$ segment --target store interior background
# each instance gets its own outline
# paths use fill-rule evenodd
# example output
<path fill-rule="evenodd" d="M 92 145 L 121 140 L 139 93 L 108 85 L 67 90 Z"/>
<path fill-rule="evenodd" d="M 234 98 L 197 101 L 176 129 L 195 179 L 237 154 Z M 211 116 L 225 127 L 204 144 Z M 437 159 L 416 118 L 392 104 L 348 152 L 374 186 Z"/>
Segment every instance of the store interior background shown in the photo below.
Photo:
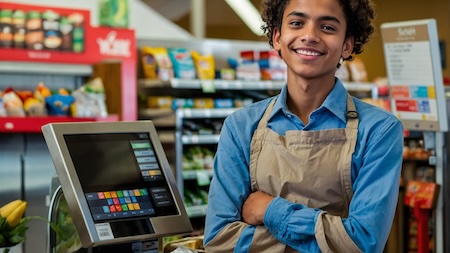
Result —
<path fill-rule="evenodd" d="M 386 71 L 380 31 L 380 25 L 385 22 L 404 21 L 409 20 L 433 18 L 437 20 L 438 31 L 440 40 L 445 45 L 450 38 L 450 32 L 448 28 L 450 24 L 450 16 L 448 15 L 450 8 L 450 1 L 442 0 L 434 0 L 431 2 L 420 0 L 398 0 L 394 1 L 386 0 L 373 0 L 376 7 L 377 17 L 375 21 L 376 31 L 371 41 L 364 48 L 364 52 L 359 56 L 364 62 L 368 73 L 369 81 L 377 77 L 382 77 L 386 76 Z M 266 41 L 266 37 L 260 37 L 251 32 L 226 3 L 224 0 L 205 0 L 205 37 L 210 38 L 248 40 Z M 187 31 L 191 32 L 190 1 L 182 0 L 142 0 L 149 6 Z M 250 0 L 258 9 L 263 0 Z M 443 68 L 443 76 L 450 76 L 450 72 L 448 68 Z M 445 50 L 445 59 L 448 59 L 450 53 L 449 50 Z"/>
<path fill-rule="evenodd" d="M 130 20 L 130 28 L 135 29 L 137 39 L 166 40 L 218 39 L 233 40 L 256 41 L 265 42 L 267 37 L 254 35 L 227 4 L 224 0 L 130 0 L 131 11 Z M 378 77 L 386 77 L 386 72 L 380 27 L 382 23 L 389 22 L 433 18 L 437 20 L 439 38 L 443 45 L 444 62 L 449 58 L 450 50 L 446 50 L 447 43 L 450 39 L 450 32 L 447 28 L 450 24 L 450 18 L 448 14 L 450 9 L 450 1 L 442 0 L 435 0 L 431 3 L 420 0 L 398 0 L 394 1 L 384 0 L 374 0 L 377 16 L 375 22 L 376 30 L 371 41 L 364 48 L 364 52 L 359 56 L 364 62 L 367 72 L 370 81 Z M 98 21 L 97 13 L 98 2 L 89 0 L 72 1 L 68 0 L 15 0 L 16 3 L 40 4 L 51 6 L 63 6 L 71 8 L 91 9 L 91 21 L 95 26 Z M 204 37 L 196 37 L 193 31 L 191 1 L 201 1 L 204 6 Z M 444 65 L 443 72 L 444 77 L 450 77 L 450 70 Z M 250 0 L 258 9 L 262 0 Z M 7 0 L 0 0 L 0 2 L 10 2 Z"/>
<path fill-rule="evenodd" d="M 198 38 L 193 30 L 193 14 L 191 2 L 196 0 L 130 0 L 130 28 L 135 30 L 137 40 L 148 40 L 153 41 L 162 40 L 171 40 L 183 42 L 194 40 L 212 39 L 254 41 L 267 42 L 266 36 L 257 36 L 249 29 L 223 0 L 200 0 L 204 5 L 204 36 Z M 386 71 L 383 48 L 380 31 L 380 24 L 387 22 L 401 21 L 432 18 L 436 19 L 440 41 L 444 44 L 444 49 L 450 38 L 450 20 L 449 14 L 450 8 L 450 1 L 440 0 L 425 1 L 421 0 L 374 0 L 376 6 L 377 16 L 375 23 L 376 31 L 371 41 L 364 48 L 364 52 L 359 56 L 364 62 L 367 71 L 369 82 L 378 77 L 386 77 Z M 38 5 L 84 9 L 90 9 L 92 26 L 98 24 L 98 1 L 86 0 L 0 0 L 0 2 L 11 2 Z M 450 77 L 450 69 L 444 66 L 443 71 L 443 77 Z M 250 0 L 258 8 L 263 0 Z M 449 57 L 449 49 L 442 52 L 445 60 Z M 394 249 L 388 252 L 395 252 Z"/>

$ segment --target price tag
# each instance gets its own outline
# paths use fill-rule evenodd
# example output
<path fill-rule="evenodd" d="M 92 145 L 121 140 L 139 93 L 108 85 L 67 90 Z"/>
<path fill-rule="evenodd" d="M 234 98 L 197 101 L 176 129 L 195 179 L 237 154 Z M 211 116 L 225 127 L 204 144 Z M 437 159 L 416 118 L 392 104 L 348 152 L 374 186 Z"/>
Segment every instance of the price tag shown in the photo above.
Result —
<path fill-rule="evenodd" d="M 201 80 L 200 85 L 201 83 L 202 91 L 205 93 L 215 93 L 215 88 L 214 84 L 212 80 Z"/>
<path fill-rule="evenodd" d="M 210 176 L 208 172 L 209 171 L 203 170 L 198 170 L 200 171 L 196 171 L 197 181 L 198 185 L 201 186 L 208 186 L 210 183 Z"/>

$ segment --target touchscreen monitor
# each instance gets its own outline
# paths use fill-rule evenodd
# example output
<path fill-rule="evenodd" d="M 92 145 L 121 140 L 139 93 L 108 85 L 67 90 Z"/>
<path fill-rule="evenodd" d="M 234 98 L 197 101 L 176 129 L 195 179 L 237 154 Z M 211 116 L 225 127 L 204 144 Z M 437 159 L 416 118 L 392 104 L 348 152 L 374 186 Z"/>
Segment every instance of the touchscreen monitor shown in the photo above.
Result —
<path fill-rule="evenodd" d="M 176 234 L 183 234 L 191 232 L 192 228 L 162 146 L 159 140 L 154 126 L 151 121 L 130 122 L 51 123 L 41 127 L 52 158 L 83 247 L 87 247 L 146 240 Z"/>

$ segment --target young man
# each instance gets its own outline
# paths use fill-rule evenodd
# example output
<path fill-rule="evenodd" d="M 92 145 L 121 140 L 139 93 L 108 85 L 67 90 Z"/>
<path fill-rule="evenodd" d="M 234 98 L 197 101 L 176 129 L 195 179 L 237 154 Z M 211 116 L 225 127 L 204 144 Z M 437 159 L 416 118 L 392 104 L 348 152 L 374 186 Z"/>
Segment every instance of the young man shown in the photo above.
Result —
<path fill-rule="evenodd" d="M 263 4 L 263 19 L 266 24 L 265 31 L 273 48 L 278 51 L 288 66 L 287 83 L 279 95 L 253 104 L 236 112 L 225 120 L 215 159 L 214 170 L 215 174 L 210 187 L 205 233 L 205 245 L 207 252 L 303 252 L 382 252 L 389 234 L 397 204 L 402 159 L 403 139 L 402 125 L 392 114 L 350 96 L 334 74 L 341 60 L 352 60 L 352 54 L 359 54 L 373 31 L 372 21 L 375 15 L 370 0 L 266 0 Z"/>

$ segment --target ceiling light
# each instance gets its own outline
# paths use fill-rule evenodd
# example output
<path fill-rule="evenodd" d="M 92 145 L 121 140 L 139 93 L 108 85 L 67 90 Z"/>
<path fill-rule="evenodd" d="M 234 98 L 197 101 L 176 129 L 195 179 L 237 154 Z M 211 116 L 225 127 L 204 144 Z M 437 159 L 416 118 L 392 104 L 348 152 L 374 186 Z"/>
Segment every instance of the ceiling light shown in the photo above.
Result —
<path fill-rule="evenodd" d="M 254 33 L 259 36 L 263 35 L 262 29 L 261 31 L 261 26 L 263 23 L 260 12 L 256 9 L 254 5 L 248 0 L 225 0 L 227 3 L 236 13 L 251 30 Z"/>

